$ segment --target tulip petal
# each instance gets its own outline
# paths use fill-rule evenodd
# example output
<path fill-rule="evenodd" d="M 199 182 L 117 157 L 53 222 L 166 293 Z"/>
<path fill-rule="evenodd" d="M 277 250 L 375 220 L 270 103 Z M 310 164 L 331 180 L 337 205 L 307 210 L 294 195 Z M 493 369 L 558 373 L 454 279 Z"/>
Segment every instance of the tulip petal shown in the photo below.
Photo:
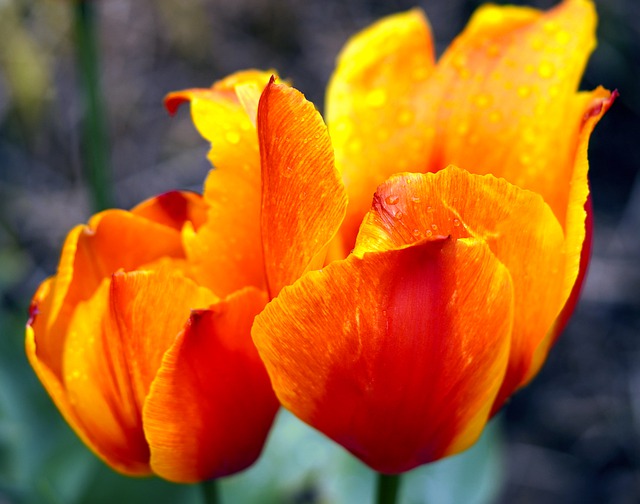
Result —
<path fill-rule="evenodd" d="M 451 164 L 479 174 L 491 173 L 523 188 L 539 193 L 551 207 L 559 221 L 564 225 L 568 194 L 581 121 L 587 105 L 576 92 L 588 57 L 595 46 L 595 10 L 590 0 L 566 0 L 546 13 L 528 8 L 487 5 L 478 9 L 464 31 L 449 47 L 438 63 L 428 95 L 432 104 L 433 124 L 438 129 L 434 138 L 429 171 L 435 171 Z"/>
<path fill-rule="evenodd" d="M 434 174 L 403 174 L 392 177 L 378 188 L 371 211 L 363 222 L 354 253 L 360 256 L 369 250 L 382 250 L 414 242 L 437 235 L 461 238 L 469 236 L 484 240 L 498 259 L 507 267 L 513 281 L 515 297 L 515 314 L 509 367 L 498 402 L 502 403 L 515 389 L 524 384 L 534 361 L 534 355 L 552 327 L 568 296 L 563 284 L 565 276 L 565 244 L 562 228 L 549 207 L 540 196 L 512 185 L 503 179 L 487 176 L 474 175 L 453 166 Z"/>
<path fill-rule="evenodd" d="M 204 198 L 209 206 L 206 223 L 197 230 L 185 230 L 184 243 L 187 255 L 194 268 L 194 274 L 200 283 L 210 288 L 219 296 L 223 297 L 247 285 L 263 288 L 265 284 L 264 265 L 260 243 L 260 157 L 256 129 L 247 110 L 251 108 L 251 93 L 247 91 L 254 86 L 262 91 L 272 74 L 252 70 L 237 73 L 215 84 L 209 89 L 195 89 L 171 93 L 164 102 L 171 113 L 180 103 L 189 100 L 194 124 L 203 137 L 213 143 L 208 157 L 215 167 L 210 173 L 205 183 Z M 243 90 L 238 97 L 237 88 Z"/>
<path fill-rule="evenodd" d="M 151 465 L 155 473 L 168 480 L 179 482 L 192 482 L 221 477 L 241 470 L 253 463 L 259 455 L 278 406 L 264 367 L 251 340 L 250 332 L 255 315 L 261 311 L 268 300 L 266 294 L 254 288 L 248 288 L 236 293 L 206 310 L 194 312 L 185 328 L 165 356 L 144 408 L 144 424 L 151 451 Z"/>
<path fill-rule="evenodd" d="M 63 360 L 63 382 L 69 401 L 79 420 L 84 435 L 92 440 L 91 445 L 106 462 L 127 473 L 149 472 L 149 450 L 142 427 L 142 406 L 165 351 L 169 348 L 187 320 L 191 309 L 205 307 L 217 300 L 211 293 L 183 277 L 163 272 L 117 273 L 104 280 L 91 298 L 78 304 L 69 325 Z"/>
<path fill-rule="evenodd" d="M 186 222 L 190 222 L 195 229 L 199 228 L 205 221 L 207 208 L 202 197 L 199 194 L 185 191 L 172 191 L 149 199 L 139 204 L 131 210 L 131 213 L 180 231 Z"/>
<path fill-rule="evenodd" d="M 45 299 L 50 298 L 49 291 L 54 279 L 50 278 L 43 282 L 34 296 L 30 312 L 30 318 L 26 328 L 25 351 L 31 366 L 63 417 L 81 439 L 94 453 L 99 455 L 100 451 L 89 436 L 69 399 L 63 384 L 61 375 L 54 373 L 48 365 L 39 358 L 36 346 L 36 331 L 33 327 L 38 323 L 39 307 L 45 304 Z M 116 460 L 112 459 L 114 468 L 124 473 L 144 475 L 151 473 L 148 464 L 140 463 L 131 464 L 127 461 Z"/>
<path fill-rule="evenodd" d="M 180 234 L 174 229 L 122 210 L 110 210 L 94 215 L 86 226 L 76 226 L 68 235 L 64 245 L 57 272 L 50 293 L 39 301 L 38 310 L 40 314 L 34 325 L 38 357 L 60 377 L 62 352 L 65 342 L 67 326 L 73 310 L 79 302 L 90 298 L 103 280 L 119 269 L 133 270 L 161 258 L 178 258 L 183 256 Z"/>
<path fill-rule="evenodd" d="M 353 247 L 359 224 L 370 207 L 372 195 L 378 184 L 394 173 L 401 171 L 422 171 L 427 159 L 425 114 L 429 99 L 426 93 L 427 80 L 433 70 L 434 52 L 429 24 L 419 8 L 408 12 L 387 17 L 352 38 L 339 56 L 338 65 L 327 89 L 326 116 L 333 145 L 335 149 L 336 164 L 344 179 L 349 196 L 349 206 L 347 216 L 341 231 L 347 252 Z"/>
<path fill-rule="evenodd" d="M 320 115 L 300 92 L 284 84 L 277 84 L 272 80 L 263 93 L 258 108 L 258 125 L 262 170 L 262 210 L 261 217 L 264 258 L 270 296 L 275 297 L 282 287 L 293 282 L 310 267 L 320 267 L 324 259 L 325 247 L 335 234 L 344 217 L 347 202 L 344 186 L 334 165 L 333 151 L 327 130 Z"/>
<path fill-rule="evenodd" d="M 257 316 L 252 335 L 281 403 L 306 422 L 331 437 L 376 470 L 386 473 L 400 472 L 464 449 L 477 439 L 488 418 L 491 405 L 501 383 L 507 365 L 513 309 L 513 292 L 509 273 L 481 240 L 446 238 L 422 241 L 405 248 L 349 256 L 346 260 L 333 262 L 321 271 L 312 271 L 284 290 Z"/>
<path fill-rule="evenodd" d="M 568 292 L 568 299 L 554 326 L 536 352 L 532 366 L 525 381 L 530 381 L 540 369 L 551 347 L 555 343 L 565 327 L 576 306 L 585 279 L 591 251 L 593 219 L 588 179 L 588 161 L 587 154 L 589 138 L 594 127 L 618 96 L 617 90 L 611 93 L 601 88 L 591 93 L 585 93 L 590 99 L 591 105 L 583 117 L 583 122 L 575 155 L 573 174 L 571 182 L 565 226 L 566 241 L 565 246 L 566 261 L 564 282 L 565 296 Z"/>

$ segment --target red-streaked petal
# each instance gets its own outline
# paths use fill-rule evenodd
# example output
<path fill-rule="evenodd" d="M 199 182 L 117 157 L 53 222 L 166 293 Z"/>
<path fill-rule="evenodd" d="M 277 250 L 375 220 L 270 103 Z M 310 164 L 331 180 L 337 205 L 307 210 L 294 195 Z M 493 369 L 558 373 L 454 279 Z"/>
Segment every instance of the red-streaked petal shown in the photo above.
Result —
<path fill-rule="evenodd" d="M 258 457 L 278 406 L 264 367 L 251 340 L 250 331 L 255 315 L 261 311 L 268 300 L 266 294 L 254 288 L 248 288 L 236 293 L 206 310 L 194 312 L 184 330 L 167 353 L 152 387 L 144 409 L 144 428 L 151 450 L 151 465 L 155 473 L 168 480 L 180 482 L 192 482 L 225 476 L 241 470 L 253 463 Z"/>
<path fill-rule="evenodd" d="M 525 382 L 534 363 L 535 355 L 565 303 L 568 295 L 563 286 L 565 275 L 565 242 L 561 226 L 552 211 L 539 195 L 521 189 L 495 177 L 474 175 L 453 166 L 434 174 L 403 174 L 392 177 L 377 189 L 372 210 L 363 223 L 354 253 L 361 256 L 364 252 L 398 247 L 431 236 L 475 237 L 485 241 L 495 255 L 508 269 L 513 281 L 515 297 L 515 310 L 510 362 L 501 394 L 498 400 L 499 404 Z"/>
<path fill-rule="evenodd" d="M 566 325 L 578 301 L 581 289 L 586 276 L 591 251 L 592 227 L 592 209 L 587 175 L 588 171 L 588 163 L 587 152 L 589 139 L 592 131 L 597 123 L 614 102 L 618 95 L 617 91 L 611 93 L 599 87 L 597 90 L 587 95 L 591 98 L 591 106 L 584 115 L 578 145 L 575 154 L 574 166 L 568 199 L 565 227 L 566 238 L 565 249 L 566 260 L 564 284 L 564 292 L 568 295 L 568 299 L 554 326 L 536 352 L 532 366 L 525 381 L 531 380 L 539 370 L 547 355 L 549 350 L 558 338 Z"/>
<path fill-rule="evenodd" d="M 91 445 L 108 464 L 126 473 L 148 472 L 149 450 L 142 427 L 142 407 L 151 382 L 155 376 L 163 355 L 178 335 L 193 308 L 205 307 L 216 300 L 212 294 L 185 278 L 164 272 L 115 273 L 112 278 L 105 279 L 90 300 L 79 302 L 69 324 L 63 359 L 63 385 L 67 398 L 79 422 L 83 435 L 91 440 Z"/>
<path fill-rule="evenodd" d="M 68 235 L 64 245 L 57 272 L 52 284 L 50 293 L 38 302 L 39 316 L 34 327 L 38 358 L 60 377 L 62 354 L 66 339 L 68 323 L 78 303 L 90 298 L 103 280 L 119 269 L 129 271 L 162 258 L 179 258 L 183 256 L 180 233 L 171 228 L 123 210 L 108 210 L 93 216 L 87 225 L 75 227 Z"/>
<path fill-rule="evenodd" d="M 464 449 L 476 440 L 487 420 L 495 396 L 501 384 L 508 360 L 513 306 L 513 292 L 509 273 L 480 240 L 447 238 L 423 241 L 403 249 L 363 254 L 362 259 L 354 255 L 306 275 L 278 295 L 256 319 L 252 335 L 269 373 L 278 398 L 286 408 L 354 453 L 374 469 L 386 473 L 398 473 Z"/>
<path fill-rule="evenodd" d="M 275 296 L 283 286 L 290 284 L 310 267 L 321 266 L 324 259 L 323 251 L 337 230 L 344 217 L 347 202 L 345 190 L 334 164 L 333 151 L 327 130 L 320 115 L 300 92 L 284 84 L 277 84 L 272 81 L 263 92 L 258 109 L 258 129 L 260 144 L 262 171 L 262 211 L 261 215 L 263 252 L 270 296 Z"/>
<path fill-rule="evenodd" d="M 360 222 L 370 207 L 372 195 L 379 184 L 392 174 L 401 171 L 421 171 L 427 158 L 425 137 L 426 133 L 425 112 L 430 99 L 427 95 L 427 81 L 434 66 L 434 49 L 428 22 L 419 8 L 410 11 L 385 18 L 353 37 L 347 44 L 338 58 L 338 64 L 327 89 L 326 116 L 336 157 L 336 164 L 344 179 L 349 197 L 348 213 L 340 233 L 347 252 L 352 248 Z"/>
<path fill-rule="evenodd" d="M 139 204 L 131 209 L 131 213 L 180 231 L 187 221 L 196 229 L 200 227 L 205 220 L 206 216 L 207 207 L 202 197 L 196 193 L 184 191 L 172 191 L 149 199 Z"/>

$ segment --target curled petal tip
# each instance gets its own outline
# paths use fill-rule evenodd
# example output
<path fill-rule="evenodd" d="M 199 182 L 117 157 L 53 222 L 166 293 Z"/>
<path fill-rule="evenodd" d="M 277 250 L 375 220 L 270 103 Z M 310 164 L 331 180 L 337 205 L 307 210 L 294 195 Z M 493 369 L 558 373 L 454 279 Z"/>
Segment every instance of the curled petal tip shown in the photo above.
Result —
<path fill-rule="evenodd" d="M 175 93 L 170 93 L 164 98 L 163 103 L 165 108 L 170 115 L 170 116 L 174 116 L 181 105 L 188 100 L 183 93 L 177 92 L 173 92 Z"/>
<path fill-rule="evenodd" d="M 586 122 L 590 118 L 598 116 L 610 108 L 611 106 L 620 95 L 617 89 L 614 89 L 609 96 L 596 99 L 593 104 L 585 113 L 583 119 Z"/>

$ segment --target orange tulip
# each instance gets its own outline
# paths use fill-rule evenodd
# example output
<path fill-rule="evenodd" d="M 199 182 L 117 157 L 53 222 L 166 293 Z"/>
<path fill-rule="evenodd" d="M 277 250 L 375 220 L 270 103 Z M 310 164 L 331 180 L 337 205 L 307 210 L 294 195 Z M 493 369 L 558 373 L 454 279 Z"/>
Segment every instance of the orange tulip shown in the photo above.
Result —
<path fill-rule="evenodd" d="M 25 347 L 31 364 L 68 423 L 97 455 L 118 471 L 132 475 L 156 474 L 171 481 L 190 482 L 228 475 L 253 464 L 260 452 L 278 406 L 264 367 L 251 340 L 250 331 L 254 319 L 271 297 L 309 268 L 323 262 L 327 242 L 332 238 L 345 214 L 346 196 L 334 166 L 324 158 L 332 155 L 327 139 L 324 152 L 301 156 L 300 140 L 327 132 L 321 120 L 301 126 L 290 145 L 264 146 L 268 172 L 260 185 L 260 163 L 256 129 L 251 120 L 251 97 L 255 95 L 254 105 L 270 74 L 244 72 L 221 81 L 206 91 L 210 128 L 220 128 L 210 154 L 217 167 L 206 180 L 204 196 L 175 192 L 147 201 L 128 212 L 112 209 L 93 216 L 88 225 L 75 227 L 66 239 L 57 275 L 45 281 L 34 296 Z M 277 134 L 280 128 L 276 118 L 265 115 L 260 121 Z M 306 115 L 312 106 L 301 99 L 293 105 Z M 183 99 L 177 94 L 168 99 L 169 107 Z M 201 105 L 193 91 L 194 111 Z M 307 202 L 298 202 L 301 194 L 309 194 Z M 293 197 L 295 205 L 280 205 Z"/>
<path fill-rule="evenodd" d="M 588 260 L 590 228 L 587 146 L 590 133 L 616 96 L 601 88 L 591 92 L 575 92 L 588 56 L 594 46 L 595 12 L 589 0 L 567 0 L 546 13 L 527 8 L 487 6 L 481 8 L 436 65 L 427 22 L 418 9 L 385 19 L 353 38 L 344 49 L 329 87 L 326 106 L 331 144 L 350 199 L 345 220 L 331 248 L 331 257 L 345 257 L 307 274 L 281 292 L 256 319 L 252 334 L 280 402 L 300 418 L 329 436 L 379 472 L 397 473 L 458 452 L 475 442 L 489 419 L 515 391 L 534 377 L 575 305 Z M 298 92 L 286 86 L 271 84 L 260 98 L 259 114 L 281 117 L 284 132 L 258 128 L 264 167 L 273 158 L 264 146 L 296 140 L 296 124 L 314 120 L 314 114 L 300 115 Z M 300 157 L 325 149 L 328 138 L 321 133 L 317 140 L 303 145 Z"/>

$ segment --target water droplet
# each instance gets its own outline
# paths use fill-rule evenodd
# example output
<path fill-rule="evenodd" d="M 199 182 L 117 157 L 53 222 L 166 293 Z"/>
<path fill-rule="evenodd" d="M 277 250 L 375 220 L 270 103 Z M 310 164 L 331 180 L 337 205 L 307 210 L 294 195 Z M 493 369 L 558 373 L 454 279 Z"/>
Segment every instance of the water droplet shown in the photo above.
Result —
<path fill-rule="evenodd" d="M 394 205 L 398 203 L 399 199 L 399 197 L 395 195 L 390 195 L 385 198 L 385 202 L 389 205 Z"/>
<path fill-rule="evenodd" d="M 434 230 L 432 231 L 437 231 L 438 227 L 436 224 L 432 224 L 431 227 Z"/>
<path fill-rule="evenodd" d="M 411 200 L 414 204 L 416 204 L 420 203 L 421 199 L 419 196 L 413 196 L 412 195 Z"/>
<path fill-rule="evenodd" d="M 389 130 L 382 128 L 377 131 L 377 137 L 379 141 L 383 141 L 387 140 L 390 136 L 390 134 Z"/>
<path fill-rule="evenodd" d="M 419 81 L 426 79 L 429 73 L 428 67 L 424 66 L 420 65 L 420 66 L 415 67 L 412 72 L 413 79 Z"/>
<path fill-rule="evenodd" d="M 489 95 L 485 93 L 481 93 L 476 96 L 474 100 L 477 106 L 482 108 L 486 107 L 491 104 L 492 99 L 491 95 Z"/>
<path fill-rule="evenodd" d="M 383 106 L 386 101 L 386 94 L 385 90 L 381 89 L 374 89 L 367 94 L 365 100 L 368 106 L 373 107 L 379 107 Z"/>
<path fill-rule="evenodd" d="M 434 209 L 430 206 L 427 207 L 427 212 L 429 213 L 433 213 Z"/>
<path fill-rule="evenodd" d="M 487 55 L 491 57 L 495 57 L 499 56 L 500 52 L 500 46 L 497 44 L 492 44 L 488 46 L 487 51 Z"/>
<path fill-rule="evenodd" d="M 458 218 L 454 218 L 452 221 L 452 222 L 455 227 L 459 227 L 460 225 L 460 220 Z"/>
<path fill-rule="evenodd" d="M 562 30 L 558 32 L 557 32 L 555 36 L 555 39 L 558 44 L 562 45 L 566 45 L 570 41 L 571 37 L 569 33 L 566 31 Z"/>
<path fill-rule="evenodd" d="M 531 93 L 531 89 L 527 86 L 519 86 L 517 91 L 519 96 L 523 98 L 524 98 L 530 95 Z"/>
<path fill-rule="evenodd" d="M 398 121 L 400 125 L 406 125 L 410 123 L 413 120 L 414 116 L 413 112 L 410 110 L 404 110 L 399 114 L 398 119 Z"/>
<path fill-rule="evenodd" d="M 544 48 L 544 43 L 543 39 L 539 37 L 536 37 L 532 39 L 531 44 L 532 49 L 539 51 Z"/>
<path fill-rule="evenodd" d="M 420 234 L 421 234 L 419 229 L 415 228 L 414 230 L 413 228 L 413 235 L 416 236 L 420 236 Z"/>
<path fill-rule="evenodd" d="M 426 233 L 427 238 L 428 237 L 432 236 L 433 232 L 430 230 L 426 230 L 425 235 Z"/>
<path fill-rule="evenodd" d="M 453 58 L 452 63 L 453 67 L 456 69 L 460 77 L 467 80 L 470 76 L 470 72 L 467 66 L 467 61 L 465 56 L 461 54 L 458 54 Z"/>
<path fill-rule="evenodd" d="M 225 135 L 226 140 L 232 144 L 238 144 L 241 138 L 239 133 L 235 131 L 228 131 Z"/>
<path fill-rule="evenodd" d="M 544 62 L 539 65 L 538 70 L 539 75 L 543 78 L 549 78 L 553 76 L 555 70 L 553 65 L 548 62 Z"/>
<path fill-rule="evenodd" d="M 357 153 L 361 151 L 362 149 L 362 145 L 361 141 L 356 139 L 349 142 L 348 147 L 349 151 L 353 153 Z"/>
<path fill-rule="evenodd" d="M 395 213 L 394 217 L 398 220 L 402 220 L 402 219 L 404 216 L 402 212 L 400 211 L 399 211 Z"/>

